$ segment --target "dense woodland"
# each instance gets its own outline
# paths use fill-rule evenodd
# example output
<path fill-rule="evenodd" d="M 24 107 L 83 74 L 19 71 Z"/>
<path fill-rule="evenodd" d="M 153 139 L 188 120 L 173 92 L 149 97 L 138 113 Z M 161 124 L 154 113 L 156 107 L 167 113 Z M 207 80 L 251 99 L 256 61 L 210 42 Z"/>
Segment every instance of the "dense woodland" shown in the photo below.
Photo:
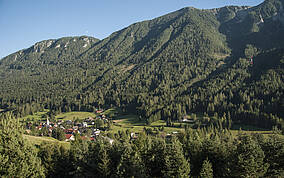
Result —
<path fill-rule="evenodd" d="M 284 127 L 284 0 L 266 0 L 256 7 L 245 7 L 229 6 L 217 9 L 201 10 L 189 7 L 154 19 L 133 24 L 101 40 L 86 36 L 55 39 L 39 42 L 27 49 L 23 49 L 0 60 L 0 177 L 200 177 L 204 178 L 217 177 L 284 177 L 284 141 L 283 137 Z M 165 120 L 168 126 L 188 115 L 200 115 L 204 118 L 196 123 L 195 128 L 185 127 L 184 131 L 170 136 L 144 130 L 137 139 L 131 138 L 128 131 L 120 131 L 113 135 L 106 135 L 115 141 L 111 144 L 101 136 L 94 141 L 83 140 L 77 135 L 68 148 L 50 142 L 34 145 L 23 137 L 23 128 L 18 118 L 48 109 L 48 118 L 54 119 L 55 114 L 72 111 L 93 111 L 97 108 L 108 108 L 113 106 L 120 108 L 123 112 L 136 114 L 140 120 L 144 120 L 148 124 L 158 120 Z M 260 128 L 273 130 L 273 134 L 266 135 L 256 134 L 246 134 L 240 130 L 236 136 L 229 129 L 235 124 L 256 126 Z"/>
<path fill-rule="evenodd" d="M 79 136 L 71 143 L 70 150 L 60 145 L 46 142 L 36 146 L 32 145 L 29 141 L 23 138 L 20 123 L 10 114 L 1 115 L 0 128 L 0 176 L 3 177 L 133 177 L 199 177 L 203 178 L 218 177 L 284 177 L 284 140 L 277 130 L 272 135 L 266 136 L 260 134 L 252 135 L 247 135 L 240 131 L 235 137 L 228 129 L 218 129 L 210 128 L 193 130 L 189 128 L 175 136 L 169 137 L 164 137 L 160 135 L 147 135 L 147 132 L 140 133 L 138 139 L 131 139 L 129 132 L 120 131 L 112 137 L 116 140 L 111 144 L 103 138 L 98 138 L 94 143 L 93 141 L 81 140 Z"/>
<path fill-rule="evenodd" d="M 51 109 L 50 118 L 57 113 L 69 111 L 93 111 L 95 107 L 117 106 L 128 112 L 135 113 L 150 124 L 154 121 L 162 119 L 167 121 L 168 125 L 175 121 L 180 120 L 183 115 L 190 113 L 200 113 L 210 117 L 212 121 L 222 121 L 229 120 L 234 123 L 243 123 L 269 129 L 276 125 L 279 129 L 283 128 L 284 95 L 283 71 L 284 61 L 284 29 L 283 0 L 266 0 L 260 5 L 253 7 L 243 7 L 229 6 L 217 9 L 203 10 L 192 8 L 186 8 L 149 21 L 139 22 L 117 32 L 102 40 L 84 36 L 42 41 L 27 49 L 21 50 L 0 60 L 0 108 L 6 110 L 12 110 L 17 117 L 24 116 L 43 109 Z"/>
<path fill-rule="evenodd" d="M 217 9 L 205 10 L 186 8 L 154 19 L 133 24 L 101 40 L 86 36 L 55 39 L 39 42 L 27 49 L 23 49 L 0 60 L 0 177 L 179 177 L 284 177 L 284 141 L 279 132 L 284 132 L 284 19 L 284 0 L 266 0 L 256 7 L 245 7 L 229 6 Z M 166 121 L 168 126 L 182 119 L 185 115 L 194 113 L 204 116 L 198 123 L 196 129 L 186 127 L 185 131 L 171 137 L 145 132 L 141 133 L 137 139 L 130 139 L 130 133 L 121 131 L 111 137 L 116 141 L 112 145 L 103 138 L 97 138 L 96 142 L 84 141 L 77 137 L 68 149 L 55 144 L 43 143 L 35 147 L 22 137 L 22 127 L 16 119 L 49 108 L 48 117 L 52 119 L 59 113 L 73 111 L 93 111 L 97 108 L 108 108 L 113 106 L 120 108 L 125 112 L 135 114 L 148 124 L 161 119 Z M 229 131 L 233 124 L 251 125 L 266 129 L 274 129 L 274 135 L 247 135 L 241 132 L 236 136 Z"/>

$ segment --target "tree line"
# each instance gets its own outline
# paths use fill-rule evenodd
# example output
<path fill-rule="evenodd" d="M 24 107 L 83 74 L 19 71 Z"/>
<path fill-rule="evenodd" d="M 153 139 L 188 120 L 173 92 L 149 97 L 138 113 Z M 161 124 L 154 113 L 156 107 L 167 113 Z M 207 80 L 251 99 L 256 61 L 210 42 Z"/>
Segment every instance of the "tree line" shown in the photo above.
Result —
<path fill-rule="evenodd" d="M 11 115 L 7 114 L 1 117 L 0 128 L 0 173 L 1 177 L 133 177 L 224 177 L 283 177 L 284 173 L 284 141 L 282 136 L 276 133 L 266 136 L 260 134 L 250 135 L 246 134 L 241 131 L 235 136 L 227 129 L 206 128 L 196 130 L 188 129 L 172 137 L 163 137 L 159 135 L 155 136 L 149 135 L 145 132 L 140 133 L 138 139 L 131 139 L 130 134 L 126 132 L 121 131 L 113 135 L 114 142 L 112 144 L 106 139 L 102 137 L 93 142 L 81 139 L 78 137 L 71 143 L 70 148 L 44 142 L 39 145 L 33 145 L 27 140 L 23 138 L 20 123 Z"/>

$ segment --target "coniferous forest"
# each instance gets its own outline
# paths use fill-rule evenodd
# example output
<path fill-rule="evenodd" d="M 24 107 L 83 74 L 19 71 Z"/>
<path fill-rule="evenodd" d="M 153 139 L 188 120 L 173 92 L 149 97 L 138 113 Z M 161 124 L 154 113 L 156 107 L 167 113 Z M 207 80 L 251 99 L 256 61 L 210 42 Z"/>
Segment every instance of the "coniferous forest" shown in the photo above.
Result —
<path fill-rule="evenodd" d="M 0 60 L 0 161 L 0 175 L 4 177 L 284 177 L 284 130 L 284 0 L 266 0 L 255 7 L 239 6 L 230 6 L 214 9 L 204 10 L 188 7 L 151 20 L 135 23 L 101 40 L 89 36 L 71 37 L 41 41 L 27 49 L 23 49 Z M 204 119 L 196 121 L 195 127 L 185 127 L 183 131 L 169 137 L 142 131 L 137 139 L 133 139 L 128 131 L 119 131 L 111 137 L 115 142 L 109 143 L 105 138 L 98 138 L 94 141 L 82 140 L 77 134 L 68 149 L 60 145 L 44 142 L 38 145 L 33 145 L 22 137 L 23 132 L 22 125 L 18 119 L 48 109 L 47 117 L 54 119 L 57 114 L 73 111 L 95 112 L 99 108 L 113 108 L 118 107 L 125 113 L 133 114 L 150 126 L 154 122 L 163 120 L 169 128 L 189 114 L 202 115 Z M 266 135 L 258 134 L 247 134 L 241 131 L 236 135 L 230 131 L 233 125 L 246 125 L 268 130 L 273 130 L 273 134 Z"/>
<path fill-rule="evenodd" d="M 229 130 L 212 128 L 193 129 L 189 128 L 175 136 L 162 138 L 157 136 L 150 135 L 146 132 L 142 132 L 137 139 L 132 139 L 128 132 L 120 131 L 113 136 L 114 142 L 111 143 L 101 137 L 95 141 L 82 140 L 78 135 L 71 143 L 70 148 L 63 147 L 62 145 L 43 142 L 39 145 L 35 146 L 23 138 L 19 123 L 11 114 L 7 114 L 1 117 L 0 130 L 0 138 L 1 164 L 0 171 L 1 177 L 203 177 L 207 178 L 212 177 L 284 177 L 284 142 L 283 136 L 276 131 L 268 136 L 260 134 L 248 135 L 240 131 L 237 135 L 233 135 Z"/>

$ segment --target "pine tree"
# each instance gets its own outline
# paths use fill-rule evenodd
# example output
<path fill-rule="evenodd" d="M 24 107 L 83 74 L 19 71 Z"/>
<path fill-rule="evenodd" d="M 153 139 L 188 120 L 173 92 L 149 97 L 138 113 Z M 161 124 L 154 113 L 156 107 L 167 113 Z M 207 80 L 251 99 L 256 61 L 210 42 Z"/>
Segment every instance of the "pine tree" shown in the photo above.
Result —
<path fill-rule="evenodd" d="M 235 177 L 261 177 L 266 173 L 268 166 L 264 161 L 265 156 L 263 151 L 256 141 L 251 138 L 251 136 L 244 135 L 246 136 L 240 136 L 239 141 L 235 154 L 235 159 L 232 163 L 232 176 Z"/>
<path fill-rule="evenodd" d="M 87 142 L 87 141 L 82 140 L 79 135 L 75 135 L 75 141 L 72 141 L 71 143 L 69 155 L 70 162 L 73 163 L 71 167 L 70 165 L 70 169 L 72 169 L 74 175 L 78 176 L 76 177 L 81 177 L 82 175 L 87 174 L 88 176 L 88 173 L 93 171 L 93 169 L 92 165 L 96 165 L 98 163 L 96 162 L 93 164 L 92 160 L 88 159 L 90 154 L 86 154 L 90 152 L 90 146 Z M 88 166 L 88 169 L 86 169 L 86 166 Z"/>
<path fill-rule="evenodd" d="M 188 177 L 190 172 L 190 167 L 189 163 L 185 158 L 183 152 L 182 146 L 180 142 L 174 137 L 172 140 L 172 143 L 167 145 L 165 151 L 164 155 L 165 157 L 165 168 L 163 171 L 162 169 L 163 177 Z"/>
<path fill-rule="evenodd" d="M 213 178 L 213 171 L 211 162 L 208 160 L 208 157 L 207 159 L 203 161 L 202 167 L 200 173 L 200 178 Z"/>
<path fill-rule="evenodd" d="M 149 177 L 163 177 L 163 175 L 162 171 L 164 170 L 165 166 L 165 160 L 166 148 L 166 144 L 164 140 L 163 139 L 155 138 L 157 139 L 153 139 L 149 144 L 149 151 L 148 149 L 146 153 L 144 153 L 144 162 L 146 162 L 145 167 L 146 165 L 146 170 L 149 175 Z"/>
<path fill-rule="evenodd" d="M 258 138 L 259 141 L 260 139 L 262 140 L 257 142 L 261 143 L 261 146 L 265 154 L 265 163 L 266 161 L 269 165 L 268 172 L 267 170 L 266 176 L 269 177 L 269 176 L 274 177 L 283 177 L 284 175 L 284 142 L 280 135 L 273 135 L 268 138 Z"/>
<path fill-rule="evenodd" d="M 70 164 L 69 159 L 69 151 L 57 144 L 51 144 L 47 142 L 43 142 L 40 146 L 38 156 L 41 158 L 42 164 L 43 165 L 45 169 L 45 173 L 47 177 L 66 177 L 66 175 L 69 175 L 70 169 L 71 168 L 73 168 L 67 165 Z"/>
<path fill-rule="evenodd" d="M 139 153 L 133 150 L 130 145 L 125 145 L 124 148 L 123 152 L 121 156 L 120 161 L 117 167 L 117 171 L 116 173 L 118 177 L 146 177 L 145 172 L 145 168 L 140 155 L 139 154 Z"/>
<path fill-rule="evenodd" d="M 3 177 L 45 177 L 43 167 L 40 160 L 37 156 L 37 153 L 32 145 L 29 144 L 23 137 L 21 131 L 20 133 L 21 128 L 18 122 L 15 121 L 14 118 L 10 115 L 1 119 L 0 124 L 0 176 Z"/>
<path fill-rule="evenodd" d="M 109 176 L 111 172 L 110 166 L 111 162 L 111 161 L 108 154 L 108 148 L 106 146 L 102 146 L 101 148 L 100 146 L 100 151 L 97 153 L 99 154 L 98 157 L 99 157 L 98 162 L 98 169 L 97 167 L 99 174 L 100 172 L 100 177 L 109 177 Z"/>

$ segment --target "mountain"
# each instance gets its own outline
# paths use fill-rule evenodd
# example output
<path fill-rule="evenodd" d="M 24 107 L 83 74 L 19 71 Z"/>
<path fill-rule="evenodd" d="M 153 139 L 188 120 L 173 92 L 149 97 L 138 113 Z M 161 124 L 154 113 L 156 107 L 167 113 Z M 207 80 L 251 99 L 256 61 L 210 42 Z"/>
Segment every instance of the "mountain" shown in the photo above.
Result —
<path fill-rule="evenodd" d="M 206 10 L 201 10 L 189 7 L 177 11 L 154 19 L 133 24 L 128 27 L 114 33 L 102 40 L 89 37 L 69 37 L 56 40 L 48 40 L 37 43 L 28 49 L 21 50 L 0 60 L 0 107 L 14 110 L 20 116 L 45 108 L 51 109 L 51 114 L 73 110 L 80 110 L 91 111 L 97 106 L 114 105 L 120 107 L 129 112 L 135 112 L 149 123 L 161 119 L 165 119 L 169 125 L 174 120 L 179 120 L 184 115 L 190 113 L 201 113 L 212 118 L 210 122 L 217 124 L 221 121 L 224 125 L 231 119 L 236 123 L 244 123 L 266 128 L 283 124 L 284 96 L 283 70 L 284 60 L 284 23 L 283 0 L 266 0 L 260 5 L 253 7 L 241 6 L 227 6 L 222 8 Z M 207 121 L 200 121 L 200 125 Z"/>
<path fill-rule="evenodd" d="M 1 65 L 0 70 L 1 90 L 1 94 L 3 94 L 9 98 L 16 98 L 35 97 L 45 95 L 43 96 L 52 96 L 58 92 L 65 96 L 74 92 L 78 93 L 77 85 L 81 85 L 74 80 L 81 80 L 81 75 L 85 70 L 83 66 L 77 58 L 85 51 L 100 40 L 90 37 L 83 36 L 81 37 L 68 37 L 55 40 L 47 40 L 37 43 L 31 47 L 20 51 L 10 55 L 0 61 Z M 69 85 L 70 81 L 75 83 L 73 88 L 63 87 Z M 73 73 L 72 71 L 76 71 L 78 73 Z"/>

